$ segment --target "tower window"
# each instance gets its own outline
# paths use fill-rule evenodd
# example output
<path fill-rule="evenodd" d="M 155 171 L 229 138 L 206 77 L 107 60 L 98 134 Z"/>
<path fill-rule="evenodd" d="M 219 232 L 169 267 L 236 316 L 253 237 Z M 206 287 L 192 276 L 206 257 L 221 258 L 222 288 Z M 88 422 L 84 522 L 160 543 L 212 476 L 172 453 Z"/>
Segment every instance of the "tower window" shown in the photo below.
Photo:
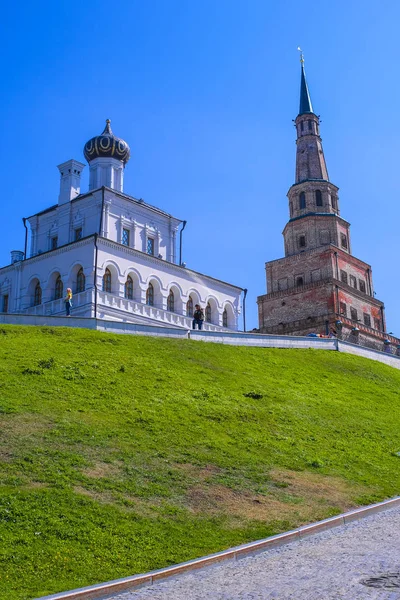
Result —
<path fill-rule="evenodd" d="M 105 273 L 103 277 L 103 291 L 106 292 L 111 293 L 112 281 L 110 269 L 106 268 Z"/>
<path fill-rule="evenodd" d="M 382 329 L 382 324 L 380 319 L 378 318 L 374 318 L 374 326 L 376 330 L 381 331 Z"/>
<path fill-rule="evenodd" d="M 366 293 L 366 286 L 365 281 L 364 281 L 360 279 L 359 280 L 359 288 L 361 292 Z"/>
<path fill-rule="evenodd" d="M 301 276 L 296 278 L 296 286 L 299 287 L 304 285 L 304 281 L 303 276 L 302 278 Z"/>
<path fill-rule="evenodd" d="M 299 195 L 299 209 L 301 210 L 306 208 L 306 201 L 305 192 L 301 192 Z"/>
<path fill-rule="evenodd" d="M 3 313 L 7 313 L 8 311 L 9 302 L 9 298 L 8 294 L 7 294 L 3 296 L 2 305 L 2 311 Z"/>
<path fill-rule="evenodd" d="M 155 256 L 154 255 L 154 239 L 152 238 L 148 238 L 147 241 L 147 254 Z"/>
<path fill-rule="evenodd" d="M 312 130 L 312 121 L 310 120 L 308 120 L 308 128 L 311 132 Z"/>
<path fill-rule="evenodd" d="M 58 244 L 58 236 L 52 236 L 50 240 L 50 249 L 53 250 L 57 248 Z"/>
<path fill-rule="evenodd" d="M 75 229 L 74 236 L 75 241 L 79 241 L 82 237 L 83 236 L 83 232 L 82 227 L 80 227 Z"/>
<path fill-rule="evenodd" d="M 342 248 L 346 249 L 348 248 L 348 244 L 347 237 L 345 234 L 341 233 L 340 235 L 341 241 L 341 246 Z"/>
<path fill-rule="evenodd" d="M 345 317 L 347 316 L 347 306 L 344 302 L 340 302 L 340 315 L 341 315 Z"/>
<path fill-rule="evenodd" d="M 304 130 L 304 121 L 301 121 L 300 126 L 301 132 L 305 131 Z"/>
<path fill-rule="evenodd" d="M 371 318 L 369 314 L 367 313 L 363 313 L 364 324 L 369 327 L 371 327 Z"/>
<path fill-rule="evenodd" d="M 351 319 L 356 321 L 358 320 L 358 316 L 357 311 L 354 307 L 350 307 L 350 315 Z"/>
<path fill-rule="evenodd" d="M 77 293 L 82 292 L 85 290 L 85 276 L 83 270 L 83 268 L 80 268 L 77 275 L 77 290 L 76 288 Z"/>
<path fill-rule="evenodd" d="M 299 235 L 299 246 L 301 247 L 305 247 L 306 245 L 306 239 L 305 235 L 301 235 L 300 237 Z"/>
<path fill-rule="evenodd" d="M 337 200 L 335 196 L 333 194 L 331 197 L 331 205 L 333 210 L 336 210 L 337 208 Z"/>
<path fill-rule="evenodd" d="M 128 299 L 132 300 L 133 298 L 133 282 L 132 277 L 128 275 L 127 279 L 125 283 L 125 298 Z"/>
<path fill-rule="evenodd" d="M 55 286 L 55 298 L 56 300 L 62 298 L 63 296 L 63 284 L 60 274 L 57 278 Z"/>
<path fill-rule="evenodd" d="M 129 229 L 123 228 L 122 235 L 122 244 L 126 246 L 129 246 L 130 244 L 130 233 Z"/>
<path fill-rule="evenodd" d="M 350 276 L 350 284 L 353 288 L 357 289 L 357 281 L 355 276 L 351 275 Z"/>
<path fill-rule="evenodd" d="M 316 206 L 320 206 L 319 207 L 323 206 L 322 198 L 322 194 L 320 190 L 316 190 L 315 194 L 316 200 Z"/>
<path fill-rule="evenodd" d="M 172 290 L 170 290 L 167 300 L 167 310 L 170 312 L 174 312 L 174 294 Z"/>
<path fill-rule="evenodd" d="M 348 275 L 346 271 L 342 270 L 340 271 L 341 281 L 346 284 L 348 283 Z"/>

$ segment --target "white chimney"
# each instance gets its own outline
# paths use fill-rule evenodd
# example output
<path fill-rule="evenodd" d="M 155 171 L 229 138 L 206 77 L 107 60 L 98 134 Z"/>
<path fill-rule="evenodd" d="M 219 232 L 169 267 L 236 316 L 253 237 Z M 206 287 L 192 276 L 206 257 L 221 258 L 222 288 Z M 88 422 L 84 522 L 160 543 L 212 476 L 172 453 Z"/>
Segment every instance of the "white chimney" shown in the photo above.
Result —
<path fill-rule="evenodd" d="M 70 160 L 57 166 L 60 172 L 60 191 L 58 200 L 58 204 L 61 205 L 70 201 L 80 194 L 80 180 L 82 171 L 85 165 L 73 159 Z"/>

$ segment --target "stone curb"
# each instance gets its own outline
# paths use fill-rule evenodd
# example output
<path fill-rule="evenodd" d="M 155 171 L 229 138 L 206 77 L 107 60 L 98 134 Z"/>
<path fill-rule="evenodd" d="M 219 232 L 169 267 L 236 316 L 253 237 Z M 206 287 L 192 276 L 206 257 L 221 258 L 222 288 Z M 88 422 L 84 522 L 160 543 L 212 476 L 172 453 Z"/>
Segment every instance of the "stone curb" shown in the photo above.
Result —
<path fill-rule="evenodd" d="M 110 595 L 139 588 L 181 573 L 209 566 L 223 561 L 240 559 L 269 549 L 278 547 L 328 529 L 343 525 L 388 509 L 400 506 L 400 496 L 378 503 L 350 511 L 346 513 L 308 525 L 299 528 L 288 532 L 239 546 L 217 553 L 169 567 L 139 575 L 133 576 L 47 596 L 35 599 L 36 600 L 92 600 L 98 598 L 104 598 Z"/>

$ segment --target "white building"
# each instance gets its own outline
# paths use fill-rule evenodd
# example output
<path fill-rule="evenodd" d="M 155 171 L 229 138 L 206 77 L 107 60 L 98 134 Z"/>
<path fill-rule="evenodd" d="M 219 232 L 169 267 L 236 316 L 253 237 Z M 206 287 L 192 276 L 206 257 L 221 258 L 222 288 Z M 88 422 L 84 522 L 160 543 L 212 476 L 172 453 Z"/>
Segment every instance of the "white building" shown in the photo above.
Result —
<path fill-rule="evenodd" d="M 124 170 L 130 155 L 129 144 L 113 135 L 108 120 L 102 134 L 91 139 L 84 147 L 84 153 L 89 165 L 89 189 L 85 194 L 80 191 L 80 178 L 85 165 L 75 160 L 70 160 L 58 166 L 60 173 L 60 189 L 58 203 L 24 220 L 26 227 L 25 251 L 11 251 L 11 264 L 0 269 L 0 313 L 48 315 L 65 315 L 64 297 L 68 286 L 73 290 L 73 315 L 136 323 L 174 325 L 190 329 L 194 305 L 198 303 L 204 308 L 206 319 L 203 329 L 215 331 L 224 329 L 237 330 L 242 288 L 230 284 L 186 268 L 177 255 L 180 232 L 186 223 L 159 209 L 123 192 Z"/>

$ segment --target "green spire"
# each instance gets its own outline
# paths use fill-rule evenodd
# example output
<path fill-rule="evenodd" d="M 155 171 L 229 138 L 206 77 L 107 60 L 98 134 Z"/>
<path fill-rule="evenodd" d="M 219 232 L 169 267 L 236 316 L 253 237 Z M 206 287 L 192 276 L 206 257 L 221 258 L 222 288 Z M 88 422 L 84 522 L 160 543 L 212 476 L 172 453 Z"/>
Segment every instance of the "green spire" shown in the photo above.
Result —
<path fill-rule="evenodd" d="M 310 96 L 306 80 L 304 66 L 304 59 L 302 51 L 300 60 L 301 64 L 301 77 L 300 94 L 300 98 L 299 115 L 306 113 L 313 113 L 313 110 Z"/>

